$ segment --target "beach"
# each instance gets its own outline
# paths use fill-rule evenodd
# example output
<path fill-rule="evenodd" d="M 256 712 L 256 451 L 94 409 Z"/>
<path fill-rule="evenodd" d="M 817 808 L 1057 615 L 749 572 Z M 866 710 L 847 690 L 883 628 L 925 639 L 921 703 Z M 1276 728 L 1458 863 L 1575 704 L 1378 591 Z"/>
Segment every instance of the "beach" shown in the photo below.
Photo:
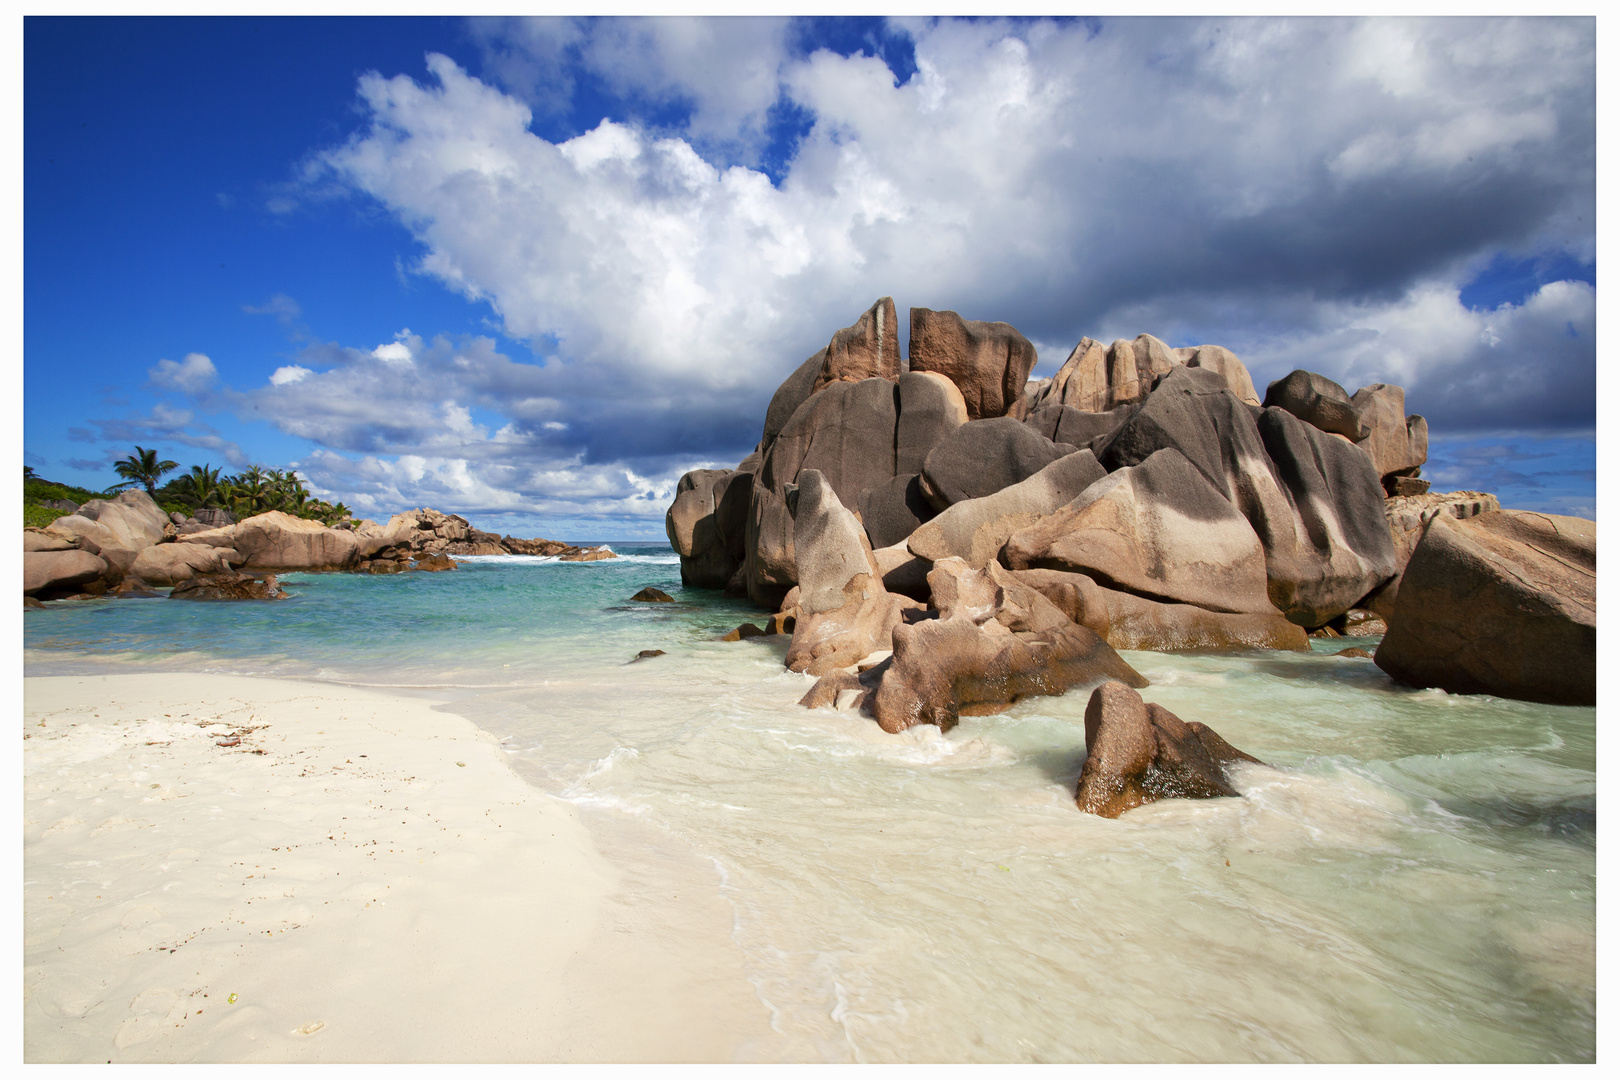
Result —
<path fill-rule="evenodd" d="M 644 940 L 649 921 L 616 897 L 619 876 L 597 851 L 573 808 L 519 780 L 494 738 L 424 699 L 298 681 L 188 674 L 127 674 L 110 676 L 28 678 L 24 690 L 24 1057 L 31 1062 L 216 1062 L 728 1060 L 765 1013 L 749 991 L 725 922 L 705 927 L 697 904 L 681 936 Z"/>
<path fill-rule="evenodd" d="M 441 574 L 285 574 L 290 599 L 270 604 L 191 604 L 163 599 L 70 601 L 25 616 L 24 1047 L 27 1061 L 1582 1061 L 1596 1057 L 1596 711 L 1402 687 L 1338 640 L 1315 640 L 1311 652 L 1122 653 L 1151 682 L 1142 695 L 1264 761 L 1231 770 L 1239 798 L 1159 801 L 1109 821 L 1076 809 L 1088 690 L 1026 700 L 1003 713 L 889 735 L 859 713 L 797 705 L 815 679 L 783 669 L 786 637 L 720 640 L 755 610 L 712 592 L 682 588 L 670 548 L 648 543 L 596 563 L 476 556 Z M 647 585 L 674 596 L 672 604 L 629 601 Z"/>

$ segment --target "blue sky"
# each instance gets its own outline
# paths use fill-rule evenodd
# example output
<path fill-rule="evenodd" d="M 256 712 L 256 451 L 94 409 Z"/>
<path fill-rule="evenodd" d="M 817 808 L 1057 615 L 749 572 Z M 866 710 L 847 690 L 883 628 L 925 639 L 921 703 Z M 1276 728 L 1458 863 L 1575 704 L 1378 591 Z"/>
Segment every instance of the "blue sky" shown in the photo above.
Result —
<path fill-rule="evenodd" d="M 1082 334 L 1105 340 L 1149 331 L 1175 344 L 1223 343 L 1244 358 L 1260 386 L 1301 366 L 1356 387 L 1393 381 L 1432 424 L 1431 474 L 1438 486 L 1497 491 L 1505 505 L 1595 516 L 1595 56 L 1593 20 L 842 20 L 34 19 L 24 26 L 24 454 L 41 474 L 95 487 L 115 480 L 109 464 L 139 442 L 183 464 L 296 466 L 318 491 L 376 517 L 413 505 L 460 511 L 485 528 L 568 539 L 658 537 L 675 480 L 689 467 L 733 464 L 751 449 L 776 383 L 878 297 L 1013 323 L 1035 342 L 1048 375 Z"/>

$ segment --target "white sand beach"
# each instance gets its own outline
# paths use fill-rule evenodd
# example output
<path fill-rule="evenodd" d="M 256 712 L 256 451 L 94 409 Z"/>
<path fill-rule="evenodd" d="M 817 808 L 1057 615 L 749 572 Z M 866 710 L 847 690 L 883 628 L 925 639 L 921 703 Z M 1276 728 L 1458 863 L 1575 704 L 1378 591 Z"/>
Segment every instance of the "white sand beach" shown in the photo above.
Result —
<path fill-rule="evenodd" d="M 24 1057 L 28 1062 L 721 1061 L 759 1055 L 770 1040 L 769 1016 L 746 981 L 725 908 L 716 901 L 624 895 L 622 877 L 597 851 L 573 807 L 533 788 L 514 774 L 495 739 L 428 700 L 324 684 L 215 675 L 129 674 L 24 680 Z"/>

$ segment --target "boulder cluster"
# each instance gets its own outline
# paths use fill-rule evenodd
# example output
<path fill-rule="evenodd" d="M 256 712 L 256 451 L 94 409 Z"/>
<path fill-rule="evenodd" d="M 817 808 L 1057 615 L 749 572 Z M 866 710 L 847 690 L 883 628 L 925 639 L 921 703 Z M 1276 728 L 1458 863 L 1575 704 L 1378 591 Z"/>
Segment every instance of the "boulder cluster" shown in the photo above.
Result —
<path fill-rule="evenodd" d="M 1466 625 L 1467 593 L 1448 606 L 1432 598 L 1430 578 L 1460 560 L 1513 578 L 1523 560 L 1564 558 L 1580 581 L 1595 581 L 1595 532 L 1589 522 L 1502 510 L 1488 494 L 1427 492 L 1427 422 L 1407 413 L 1401 387 L 1374 383 L 1351 394 L 1328 378 L 1300 369 L 1271 384 L 1261 399 L 1242 360 L 1220 345 L 1173 348 L 1149 334 L 1105 344 L 1083 337 L 1053 378 L 1031 381 L 1035 347 L 1008 323 L 967 321 L 954 312 L 912 308 L 908 357 L 900 358 L 894 302 L 885 296 L 790 374 L 770 400 L 759 445 L 734 469 L 697 469 L 680 478 L 665 524 L 688 587 L 722 589 L 793 620 L 787 667 L 822 677 L 804 704 L 858 706 L 890 731 L 1005 707 L 1019 698 L 1105 680 L 1144 686 L 1115 649 L 1308 648 L 1307 635 L 1365 634 L 1388 622 L 1379 665 L 1413 685 L 1492 687 L 1494 693 L 1554 701 L 1519 674 L 1447 683 L 1423 665 L 1397 662 L 1412 632 L 1465 668 L 1466 648 L 1436 639 L 1409 610 Z M 1570 664 L 1595 670 L 1595 604 L 1555 579 L 1549 564 L 1533 586 L 1575 598 L 1542 606 L 1575 628 L 1557 642 Z M 1422 557 L 1444 535 L 1481 531 L 1486 555 Z M 1504 555 L 1507 544 L 1528 544 L 1540 555 Z"/>
<path fill-rule="evenodd" d="M 199 510 L 194 517 L 166 513 L 143 491 L 128 491 L 111 500 L 91 500 L 42 529 L 24 529 L 24 596 L 39 601 L 76 596 L 150 596 L 154 587 L 173 587 L 172 598 L 277 599 L 286 595 L 265 572 L 310 570 L 388 573 L 455 569 L 451 555 L 525 554 L 583 562 L 615 557 L 606 547 L 583 549 L 556 541 L 495 536 L 472 528 L 464 518 L 424 508 L 393 516 L 385 526 L 369 520 L 345 521 L 335 528 L 273 510 L 236 522 L 225 511 Z M 197 580 L 208 586 L 180 587 Z"/>

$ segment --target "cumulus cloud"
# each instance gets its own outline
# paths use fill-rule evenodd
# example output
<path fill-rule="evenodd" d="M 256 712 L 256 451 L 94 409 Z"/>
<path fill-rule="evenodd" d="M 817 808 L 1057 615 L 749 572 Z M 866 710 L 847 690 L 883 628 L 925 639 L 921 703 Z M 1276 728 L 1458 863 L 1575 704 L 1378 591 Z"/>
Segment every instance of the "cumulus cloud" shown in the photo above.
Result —
<path fill-rule="evenodd" d="M 372 348 L 312 342 L 264 385 L 223 399 L 323 448 L 309 466 L 359 499 L 419 503 L 437 492 L 498 507 L 564 505 L 587 514 L 662 514 L 654 494 L 685 466 L 733 463 L 753 446 L 770 392 L 790 370 L 878 297 L 1014 323 L 1039 345 L 1048 373 L 1083 333 L 1104 339 L 1150 331 L 1176 344 L 1225 343 L 1247 359 L 1260 385 L 1299 365 L 1356 385 L 1400 382 L 1437 432 L 1592 427 L 1596 296 L 1582 282 L 1550 282 L 1519 303 L 1475 313 L 1458 293 L 1495 256 L 1563 252 L 1590 261 L 1595 203 L 1595 46 L 1592 20 L 1122 20 L 1098 23 L 906 21 L 916 68 L 901 84 L 881 58 L 790 49 L 791 26 L 772 20 L 478 22 L 488 82 L 433 54 L 426 79 L 370 73 L 358 85 L 366 125 L 350 140 L 319 155 L 308 182 L 324 191 L 335 182 L 378 202 L 421 244 L 413 270 L 494 311 L 503 332 L 534 350 L 528 358 L 502 354 L 491 339 L 401 336 Z M 584 82 L 626 99 L 672 105 L 662 125 L 601 121 L 573 138 L 548 142 L 534 121 L 570 108 Z M 771 110 L 789 108 L 807 124 L 777 181 L 753 167 Z"/>
<path fill-rule="evenodd" d="M 194 394 L 208 389 L 218 378 L 218 372 L 210 357 L 200 353 L 190 353 L 179 363 L 166 359 L 161 359 L 156 366 L 148 370 L 149 379 L 158 387 Z"/>
<path fill-rule="evenodd" d="M 95 466 L 103 467 L 128 454 L 128 444 L 150 445 L 165 443 L 184 445 L 218 454 L 234 467 L 244 467 L 249 464 L 249 457 L 237 443 L 223 436 L 212 426 L 197 419 L 192 411 L 160 402 L 146 415 L 109 419 L 93 419 L 89 422 L 96 428 L 101 441 L 115 444 Z M 85 468 L 84 464 L 74 464 L 75 468 Z"/>

